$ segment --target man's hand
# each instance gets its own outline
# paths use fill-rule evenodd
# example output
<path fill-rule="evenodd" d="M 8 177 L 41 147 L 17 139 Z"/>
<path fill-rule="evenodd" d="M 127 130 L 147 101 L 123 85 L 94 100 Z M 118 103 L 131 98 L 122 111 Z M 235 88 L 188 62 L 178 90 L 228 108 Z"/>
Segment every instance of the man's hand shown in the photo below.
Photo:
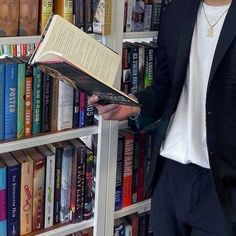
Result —
<path fill-rule="evenodd" d="M 123 105 L 115 104 L 101 105 L 97 103 L 98 101 L 98 97 L 94 95 L 90 97 L 89 98 L 88 102 L 92 105 L 97 108 L 98 112 L 98 114 L 102 116 L 104 120 L 124 120 L 128 118 L 130 116 L 134 116 L 140 113 L 140 107 L 134 107 Z"/>

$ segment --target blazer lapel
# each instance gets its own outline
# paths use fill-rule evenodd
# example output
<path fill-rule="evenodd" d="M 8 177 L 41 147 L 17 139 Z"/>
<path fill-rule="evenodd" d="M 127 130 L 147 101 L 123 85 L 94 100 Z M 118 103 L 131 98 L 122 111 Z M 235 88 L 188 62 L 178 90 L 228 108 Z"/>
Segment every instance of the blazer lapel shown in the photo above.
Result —
<path fill-rule="evenodd" d="M 225 54 L 233 40 L 236 35 L 236 28 L 234 25 L 233 27 L 236 17 L 236 1 L 232 0 L 232 2 L 230 8 L 226 17 L 221 31 L 216 49 L 213 60 L 212 65 L 211 71 L 208 84 L 208 90 L 209 88 L 209 87 L 216 71 Z"/>
<path fill-rule="evenodd" d="M 174 86 L 178 86 L 178 91 L 183 89 L 182 88 L 183 84 L 185 80 L 186 71 L 189 60 L 189 54 L 191 45 L 192 37 L 198 10 L 200 2 L 200 0 L 195 0 L 191 1 L 189 0 L 188 3 L 186 12 L 187 12 L 184 24 L 181 31 L 181 35 L 179 41 L 176 58 L 176 64 L 174 74 Z"/>

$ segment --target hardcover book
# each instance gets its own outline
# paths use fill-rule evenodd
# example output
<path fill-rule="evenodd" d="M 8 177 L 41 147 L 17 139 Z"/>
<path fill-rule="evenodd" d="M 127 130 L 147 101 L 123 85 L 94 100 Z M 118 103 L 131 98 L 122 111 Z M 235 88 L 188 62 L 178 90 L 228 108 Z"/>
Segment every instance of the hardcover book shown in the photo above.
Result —
<path fill-rule="evenodd" d="M 33 160 L 33 194 L 32 192 L 33 200 L 33 214 L 32 218 L 33 220 L 32 225 L 32 229 L 33 231 L 38 230 L 43 228 L 44 222 L 44 196 L 45 176 L 45 157 L 35 148 L 26 148 L 28 149 L 24 149 L 25 153 Z"/>
<path fill-rule="evenodd" d="M 53 11 L 57 14 L 58 14 L 66 20 L 71 23 L 73 22 L 73 0 L 54 0 L 53 7 Z"/>
<path fill-rule="evenodd" d="M 23 235 L 31 232 L 32 230 L 32 204 L 33 178 L 33 161 L 21 150 L 17 150 L 19 151 L 14 151 L 12 154 L 20 164 L 21 168 L 21 176 L 20 203 L 20 235 Z"/>
<path fill-rule="evenodd" d="M 30 64 L 37 64 L 45 72 L 56 78 L 60 79 L 74 87 L 80 89 L 85 92 L 90 96 L 95 93 L 98 96 L 101 103 L 118 103 L 128 105 L 139 106 L 138 102 L 113 87 L 120 62 L 120 56 L 96 40 L 88 34 L 84 32 L 58 15 L 52 15 L 47 25 L 45 34 L 42 34 L 41 41 L 30 59 Z"/>
<path fill-rule="evenodd" d="M 54 190 L 55 170 L 55 155 L 46 145 L 42 145 L 37 147 L 39 151 L 43 154 L 46 159 L 45 182 L 45 200 L 44 219 L 44 228 L 47 228 L 52 226 L 53 224 L 53 217 L 54 197 Z"/>
<path fill-rule="evenodd" d="M 39 3 L 39 33 L 42 33 L 46 25 L 47 21 L 51 14 L 53 10 L 53 0 L 40 0 Z"/>
<path fill-rule="evenodd" d="M 19 11 L 19 0 L 7 0 L 9 1 L 4 0 L 0 0 L 0 36 L 8 37 L 9 36 L 17 36 L 18 32 Z"/>
<path fill-rule="evenodd" d="M 11 236 L 15 236 L 20 235 L 20 167 L 19 163 L 15 160 L 11 153 L 4 153 L 0 155 L 1 160 L 6 164 L 7 168 L 7 221 L 7 235 Z"/>
<path fill-rule="evenodd" d="M 6 166 L 2 160 L 0 160 L 0 235 L 7 235 L 7 203 L 6 199 L 7 185 L 6 167 Z"/>
<path fill-rule="evenodd" d="M 2 64 L 0 64 L 0 115 L 1 113 L 0 118 L 0 140 L 4 140 L 4 118 L 5 102 L 5 74 L 4 65 Z"/>
<path fill-rule="evenodd" d="M 37 35 L 38 31 L 38 20 L 39 4 L 39 0 L 20 0 L 20 5 L 19 24 L 19 35 L 22 36 L 26 36 Z"/>

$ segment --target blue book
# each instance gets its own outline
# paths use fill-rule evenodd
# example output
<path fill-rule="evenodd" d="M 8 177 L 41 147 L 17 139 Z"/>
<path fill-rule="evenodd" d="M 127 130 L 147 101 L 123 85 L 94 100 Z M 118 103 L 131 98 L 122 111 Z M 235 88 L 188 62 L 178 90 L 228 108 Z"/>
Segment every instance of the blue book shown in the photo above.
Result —
<path fill-rule="evenodd" d="M 4 65 L 0 64 L 0 140 L 3 140 L 4 138 L 4 109 L 5 105 L 4 90 L 5 78 Z"/>
<path fill-rule="evenodd" d="M 6 236 L 7 234 L 7 220 L 6 213 L 7 209 L 6 196 L 6 165 L 0 159 L 0 236 Z"/>
<path fill-rule="evenodd" d="M 15 236 L 20 235 L 20 167 L 19 163 L 15 160 L 11 153 L 3 153 L 2 155 L 1 153 L 1 158 L 6 165 L 7 167 L 7 235 L 10 236 Z"/>
<path fill-rule="evenodd" d="M 17 128 L 17 67 L 18 67 L 16 63 L 11 61 L 7 58 L 4 58 L 0 60 L 1 63 L 4 64 L 5 70 L 5 139 L 12 139 L 16 138 Z"/>

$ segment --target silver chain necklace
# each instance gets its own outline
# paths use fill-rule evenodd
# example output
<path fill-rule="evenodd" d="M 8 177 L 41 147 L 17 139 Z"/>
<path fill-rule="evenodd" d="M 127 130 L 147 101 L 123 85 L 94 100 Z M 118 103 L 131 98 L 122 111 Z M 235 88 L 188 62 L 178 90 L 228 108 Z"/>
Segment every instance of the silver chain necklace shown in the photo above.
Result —
<path fill-rule="evenodd" d="M 216 25 L 220 20 L 227 12 L 229 9 L 229 7 L 224 11 L 216 21 L 214 24 L 211 24 L 211 23 L 208 18 L 206 14 L 205 9 L 203 2 L 203 1 L 201 2 L 204 15 L 207 22 L 209 26 L 208 31 L 208 32 L 207 36 L 209 37 L 213 37 L 214 35 L 214 28 Z"/>

